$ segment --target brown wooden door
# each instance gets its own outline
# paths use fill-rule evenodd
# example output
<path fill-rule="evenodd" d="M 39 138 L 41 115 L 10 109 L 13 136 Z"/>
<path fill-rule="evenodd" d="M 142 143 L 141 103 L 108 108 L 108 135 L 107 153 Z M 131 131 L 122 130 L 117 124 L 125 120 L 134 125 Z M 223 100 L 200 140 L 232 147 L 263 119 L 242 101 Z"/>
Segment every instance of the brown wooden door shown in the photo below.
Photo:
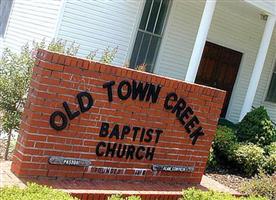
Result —
<path fill-rule="evenodd" d="M 235 82 L 242 57 L 242 53 L 210 42 L 206 42 L 204 50 L 198 71 L 196 79 L 196 83 L 224 90 L 227 92 L 224 104 L 221 115 L 221 117 L 225 117 L 228 106 L 232 92 L 233 88 Z"/>

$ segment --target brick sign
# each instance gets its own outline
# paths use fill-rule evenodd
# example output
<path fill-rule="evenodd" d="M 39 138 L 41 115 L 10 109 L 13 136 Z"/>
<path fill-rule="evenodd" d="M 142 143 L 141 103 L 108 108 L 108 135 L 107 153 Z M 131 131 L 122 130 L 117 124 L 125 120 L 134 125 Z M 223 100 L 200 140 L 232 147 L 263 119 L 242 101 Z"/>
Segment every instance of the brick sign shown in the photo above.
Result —
<path fill-rule="evenodd" d="M 164 181 L 199 183 L 204 171 L 209 151 L 223 103 L 225 92 L 199 85 L 184 82 L 126 68 L 111 66 L 93 62 L 73 57 L 61 55 L 39 49 L 35 64 L 30 88 L 27 101 L 22 119 L 21 127 L 12 165 L 12 171 L 19 176 L 39 176 L 102 179 L 126 180 Z"/>

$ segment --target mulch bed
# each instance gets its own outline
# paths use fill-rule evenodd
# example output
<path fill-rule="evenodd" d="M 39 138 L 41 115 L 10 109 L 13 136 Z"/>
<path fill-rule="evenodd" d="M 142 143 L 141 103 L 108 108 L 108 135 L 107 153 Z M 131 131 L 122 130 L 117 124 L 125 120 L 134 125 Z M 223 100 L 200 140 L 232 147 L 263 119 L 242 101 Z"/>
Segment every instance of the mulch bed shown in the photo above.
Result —
<path fill-rule="evenodd" d="M 215 169 L 207 169 L 205 173 L 205 175 L 213 179 L 226 186 L 239 192 L 241 192 L 241 188 L 244 183 L 247 182 L 253 178 L 251 177 L 247 177 L 236 171 L 227 169 L 222 167 Z"/>

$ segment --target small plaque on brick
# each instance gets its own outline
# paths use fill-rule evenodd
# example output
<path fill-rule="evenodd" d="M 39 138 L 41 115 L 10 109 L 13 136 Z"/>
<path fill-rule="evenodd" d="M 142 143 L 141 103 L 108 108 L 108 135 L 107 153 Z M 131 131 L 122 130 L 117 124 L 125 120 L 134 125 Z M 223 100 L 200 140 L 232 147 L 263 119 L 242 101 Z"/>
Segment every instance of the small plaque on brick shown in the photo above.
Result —
<path fill-rule="evenodd" d="M 89 166 L 90 164 L 90 160 L 85 159 L 73 158 L 68 158 L 56 156 L 51 156 L 49 159 L 49 163 L 55 165 L 61 165 L 78 166 L 83 166 L 81 167 Z"/>
<path fill-rule="evenodd" d="M 175 172 L 193 172 L 194 170 L 194 166 L 182 166 L 166 165 L 160 165 L 154 164 L 156 165 L 152 165 L 152 170 L 155 171 L 160 171 Z"/>

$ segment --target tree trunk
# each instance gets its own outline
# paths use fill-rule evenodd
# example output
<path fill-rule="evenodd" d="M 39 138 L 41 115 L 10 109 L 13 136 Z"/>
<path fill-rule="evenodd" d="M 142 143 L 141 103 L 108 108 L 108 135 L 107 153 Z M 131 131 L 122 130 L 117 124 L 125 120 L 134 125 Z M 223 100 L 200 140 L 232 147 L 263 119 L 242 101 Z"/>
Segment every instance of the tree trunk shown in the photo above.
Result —
<path fill-rule="evenodd" d="M 6 147 L 5 152 L 4 159 L 7 160 L 8 160 L 9 151 L 11 138 L 12 134 L 12 129 L 10 129 L 8 133 L 8 138 Z"/>

